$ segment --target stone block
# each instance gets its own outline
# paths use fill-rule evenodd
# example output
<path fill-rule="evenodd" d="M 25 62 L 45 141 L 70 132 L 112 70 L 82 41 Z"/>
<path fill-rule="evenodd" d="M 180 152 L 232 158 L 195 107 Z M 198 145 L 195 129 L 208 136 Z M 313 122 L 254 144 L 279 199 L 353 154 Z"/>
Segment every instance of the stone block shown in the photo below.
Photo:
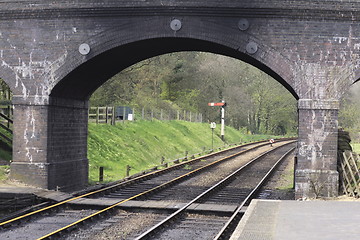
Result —
<path fill-rule="evenodd" d="M 337 171 L 329 170 L 323 170 L 301 169 L 297 169 L 295 172 L 295 199 L 304 198 L 334 197 L 338 196 L 339 182 L 339 174 Z"/>

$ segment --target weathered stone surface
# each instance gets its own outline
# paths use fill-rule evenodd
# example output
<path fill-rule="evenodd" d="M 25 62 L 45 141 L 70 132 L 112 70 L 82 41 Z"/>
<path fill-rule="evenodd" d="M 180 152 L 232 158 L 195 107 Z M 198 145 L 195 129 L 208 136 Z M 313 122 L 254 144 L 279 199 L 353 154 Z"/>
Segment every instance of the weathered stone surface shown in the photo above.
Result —
<path fill-rule="evenodd" d="M 67 171 L 78 187 L 85 184 L 86 170 L 87 100 L 94 90 L 119 71 L 139 61 L 156 55 L 183 50 L 206 51 L 226 55 L 248 62 L 272 76 L 287 88 L 299 102 L 299 117 L 298 172 L 312 176 L 320 171 L 336 171 L 337 127 L 338 100 L 351 84 L 359 79 L 360 27 L 360 7 L 357 1 L 312 1 L 308 0 L 290 1 L 281 0 L 207 1 L 162 1 L 158 0 L 130 1 L 109 0 L 105 1 L 90 0 L 68 1 L 35 0 L 31 1 L 0 1 L 0 76 L 7 82 L 14 94 L 15 114 L 14 157 L 12 167 L 12 176 L 45 188 L 63 187 L 68 188 L 68 182 L 63 179 Z M 172 28 L 171 23 L 176 18 L 181 24 L 181 28 Z M 239 28 L 240 19 L 247 19 L 247 28 Z M 298 191 L 307 196 L 311 189 L 298 187 Z M 79 52 L 79 46 L 89 46 L 88 52 Z M 27 168 L 32 170 L 23 175 Z"/>
<path fill-rule="evenodd" d="M 339 175 L 337 171 L 329 170 L 323 170 L 301 169 L 297 169 L 295 173 L 296 174 L 295 183 L 295 199 L 304 198 L 308 198 L 329 197 L 334 197 L 338 196 L 339 180 Z"/>

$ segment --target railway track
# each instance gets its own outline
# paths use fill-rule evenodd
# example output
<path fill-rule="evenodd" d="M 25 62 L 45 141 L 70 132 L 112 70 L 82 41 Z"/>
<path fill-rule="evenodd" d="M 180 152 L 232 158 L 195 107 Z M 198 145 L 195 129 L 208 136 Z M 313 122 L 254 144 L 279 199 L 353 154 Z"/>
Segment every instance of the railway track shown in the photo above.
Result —
<path fill-rule="evenodd" d="M 217 233 L 210 238 L 201 238 L 204 239 L 227 239 L 232 232 L 233 228 L 238 222 L 241 216 L 241 210 L 251 199 L 261 187 L 283 159 L 293 150 L 293 148 L 285 152 L 281 152 L 281 157 L 273 159 L 265 163 L 259 159 L 263 159 L 268 152 L 254 159 L 199 195 L 182 208 L 177 211 L 162 221 L 139 236 L 135 238 L 136 240 L 149 239 L 196 239 L 200 233 L 209 235 L 209 231 Z M 189 216 L 187 209 L 193 204 L 198 203 L 207 203 L 224 204 L 224 200 L 233 203 L 237 204 L 236 210 L 229 219 L 214 215 L 212 219 L 207 216 L 207 222 L 216 222 L 222 227 L 217 229 L 214 227 L 210 229 L 208 226 L 201 224 L 202 217 L 199 217 L 197 221 L 193 221 L 193 216 Z M 240 188 L 238 197 L 230 197 L 229 192 L 233 192 L 236 187 L 243 186 L 245 181 L 246 188 Z M 187 228 L 182 227 L 185 225 L 192 226 Z"/>
<path fill-rule="evenodd" d="M 1 223 L 0 225 L 3 229 L 0 233 L 0 239 L 5 238 L 14 233 L 17 238 L 28 239 L 47 239 L 67 233 L 70 229 L 77 228 L 79 224 L 90 222 L 96 217 L 106 214 L 125 203 L 130 201 L 153 200 L 174 201 L 174 193 L 181 193 L 179 196 L 187 196 L 183 198 L 177 198 L 176 201 L 184 202 L 201 192 L 211 184 L 210 182 L 200 187 L 195 187 L 191 194 L 182 193 L 181 189 L 189 189 L 195 180 L 193 179 L 199 179 L 201 173 L 208 172 L 212 172 L 208 169 L 224 168 L 228 160 L 263 147 L 268 147 L 268 143 L 257 143 L 238 147 L 220 153 L 207 155 L 207 156 L 176 165 L 168 169 L 160 170 L 131 180 L 126 182 L 117 184 L 92 192 L 81 195 L 47 207 Z M 68 204 L 78 201 L 90 201 L 93 200 L 100 201 L 113 200 L 115 203 L 98 211 L 90 209 L 80 210 L 73 210 L 65 208 Z M 28 234 L 30 229 L 35 229 L 37 236 L 33 235 L 29 238 L 23 237 Z M 191 205 L 191 201 L 185 205 L 187 210 Z M 222 192 L 221 195 L 228 196 L 224 198 L 230 199 L 230 197 Z M 158 222 L 163 222 L 163 215 Z M 232 171 L 229 167 L 226 171 Z M 18 228 L 13 226 L 19 224 Z M 43 231 L 37 229 L 42 227 Z M 207 200 L 210 202 L 215 200 Z M 28 220 L 31 216 L 32 220 Z M 230 155 L 225 157 L 223 155 Z M 41 214 L 41 216 L 36 215 Z"/>

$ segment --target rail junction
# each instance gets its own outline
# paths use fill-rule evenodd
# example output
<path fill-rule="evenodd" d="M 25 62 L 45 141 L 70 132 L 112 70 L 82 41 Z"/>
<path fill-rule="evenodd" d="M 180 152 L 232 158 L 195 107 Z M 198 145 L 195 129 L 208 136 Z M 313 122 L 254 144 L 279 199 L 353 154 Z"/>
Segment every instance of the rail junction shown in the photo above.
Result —
<path fill-rule="evenodd" d="M 294 140 L 284 140 L 275 143 L 272 148 L 267 141 L 239 146 L 213 154 L 180 163 L 168 168 L 149 173 L 124 182 L 119 183 L 61 201 L 54 204 L 44 203 L 43 207 L 1 222 L 0 238 L 45 239 L 56 237 L 71 239 L 80 239 L 93 237 L 109 228 L 115 224 L 125 227 L 127 222 L 137 220 L 138 229 L 124 230 L 123 239 L 169 239 L 169 235 L 174 239 L 196 239 L 199 234 L 205 239 L 228 239 L 233 231 L 244 212 L 244 208 L 252 198 L 260 195 L 261 187 L 280 163 L 285 159 L 293 158 Z M 121 228 L 117 230 L 118 234 L 122 232 Z"/>

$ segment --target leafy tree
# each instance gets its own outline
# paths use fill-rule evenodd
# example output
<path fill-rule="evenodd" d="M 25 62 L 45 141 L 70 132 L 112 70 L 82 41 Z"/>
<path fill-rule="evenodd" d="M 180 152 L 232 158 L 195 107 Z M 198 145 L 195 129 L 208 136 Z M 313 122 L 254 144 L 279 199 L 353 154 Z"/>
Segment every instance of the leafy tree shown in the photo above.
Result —
<path fill-rule="evenodd" d="M 4 101 L 5 102 L 11 101 L 12 97 L 12 93 L 9 87 L 5 82 L 4 80 L 0 78 L 0 100 Z"/>
<path fill-rule="evenodd" d="M 220 109 L 216 107 L 208 107 L 206 103 L 224 100 L 228 103 L 226 110 L 226 123 L 238 128 L 246 128 L 253 133 L 273 133 L 284 134 L 295 131 L 297 123 L 296 110 L 296 101 L 284 88 L 273 79 L 252 66 L 238 60 L 223 56 L 199 52 L 183 52 L 158 56 L 139 63 L 123 71 L 111 79 L 92 96 L 91 105 L 110 105 L 123 104 L 141 107 L 146 107 L 172 109 L 184 109 L 203 113 L 204 121 L 220 121 Z"/>
<path fill-rule="evenodd" d="M 342 99 L 340 103 L 339 118 L 339 126 L 346 129 L 346 130 L 350 132 L 351 138 L 356 142 L 360 142 L 360 88 L 360 84 L 356 83 L 348 92 Z"/>

